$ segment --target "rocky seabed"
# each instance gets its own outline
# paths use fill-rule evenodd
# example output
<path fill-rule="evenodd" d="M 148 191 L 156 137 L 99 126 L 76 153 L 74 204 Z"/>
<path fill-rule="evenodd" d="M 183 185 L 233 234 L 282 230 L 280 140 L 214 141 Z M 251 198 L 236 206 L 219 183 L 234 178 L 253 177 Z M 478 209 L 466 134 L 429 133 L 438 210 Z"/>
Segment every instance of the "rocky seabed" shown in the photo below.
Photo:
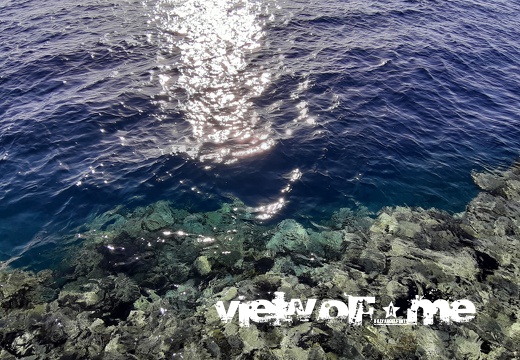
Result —
<path fill-rule="evenodd" d="M 339 209 L 326 224 L 305 226 L 289 218 L 271 227 L 258 224 L 239 201 L 225 205 L 216 212 L 191 213 L 161 201 L 144 208 L 130 210 L 120 207 L 99 216 L 68 239 L 66 260 L 54 268 L 38 272 L 6 267 L 0 274 L 0 359 L 353 359 L 520 359 L 520 261 L 520 166 L 518 162 L 508 170 L 473 174 L 474 182 L 483 191 L 467 205 L 466 211 L 454 215 L 434 209 L 388 207 L 373 215 L 363 210 Z M 355 326 L 345 320 L 323 321 L 314 315 L 307 321 L 296 319 L 278 325 L 266 322 L 253 322 L 242 327 L 236 318 L 223 322 L 214 306 L 220 301 L 227 306 L 233 301 L 273 300 L 275 292 L 283 292 L 287 299 L 335 299 L 348 303 L 348 296 L 375 297 L 375 315 L 384 319 L 383 307 L 391 303 L 404 309 L 414 297 L 452 301 L 466 298 L 476 306 L 475 318 L 466 322 L 444 323 L 436 316 L 432 325 L 378 326 L 365 317 L 362 325 Z"/>

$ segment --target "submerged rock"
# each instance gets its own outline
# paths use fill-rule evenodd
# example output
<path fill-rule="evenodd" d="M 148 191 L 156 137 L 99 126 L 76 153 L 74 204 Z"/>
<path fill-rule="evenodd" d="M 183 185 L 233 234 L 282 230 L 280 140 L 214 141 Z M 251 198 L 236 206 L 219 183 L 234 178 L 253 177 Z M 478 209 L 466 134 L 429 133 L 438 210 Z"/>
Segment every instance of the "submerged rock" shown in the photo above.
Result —
<path fill-rule="evenodd" d="M 203 276 L 209 274 L 211 271 L 211 266 L 206 256 L 199 256 L 195 261 L 194 265 L 197 270 L 199 274 Z"/>
<path fill-rule="evenodd" d="M 286 252 L 291 253 L 295 252 L 306 253 L 310 238 L 305 228 L 294 220 L 289 219 L 283 221 L 277 225 L 275 234 L 273 236 L 269 241 L 266 246 L 267 249 L 272 251 L 275 253 L 281 253 Z"/>
<path fill-rule="evenodd" d="M 0 271 L 0 358 L 51 359 L 439 359 L 514 359 L 520 352 L 520 275 L 520 168 L 518 164 L 508 171 L 472 175 L 482 192 L 470 202 L 463 213 L 454 215 L 434 209 L 400 207 L 384 208 L 372 219 L 362 212 L 340 209 L 326 225 L 313 224 L 312 230 L 293 220 L 284 220 L 270 229 L 252 223 L 240 204 L 226 205 L 216 211 L 192 214 L 185 210 L 174 209 L 165 201 L 131 211 L 118 208 L 101 215 L 85 227 L 82 236 L 85 240 L 79 249 L 74 249 L 62 273 L 43 272 L 36 274 L 15 269 Z M 416 296 L 434 300 L 468 299 L 477 307 L 477 316 L 471 322 L 448 325 L 437 322 L 431 326 L 376 326 L 365 316 L 363 326 L 353 326 L 344 321 L 322 321 L 313 313 L 309 322 L 298 319 L 278 326 L 252 321 L 249 327 L 240 327 L 236 317 L 229 323 L 222 322 L 214 304 L 223 300 L 229 312 L 231 301 L 272 300 L 275 292 L 284 292 L 287 299 L 332 299 L 348 302 L 348 296 L 374 296 L 374 317 L 384 320 L 390 302 L 398 309 L 397 317 L 405 316 L 405 310 Z"/>

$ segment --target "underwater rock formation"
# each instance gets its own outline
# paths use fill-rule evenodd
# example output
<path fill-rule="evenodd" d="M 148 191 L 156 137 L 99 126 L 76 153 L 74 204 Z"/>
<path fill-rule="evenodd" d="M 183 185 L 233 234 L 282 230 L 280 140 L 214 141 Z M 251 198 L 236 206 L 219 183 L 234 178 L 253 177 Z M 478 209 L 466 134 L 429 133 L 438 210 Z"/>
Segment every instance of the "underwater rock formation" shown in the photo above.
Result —
<path fill-rule="evenodd" d="M 227 204 L 217 211 L 196 214 L 177 209 L 164 201 L 130 211 L 118 208 L 99 216 L 82 231 L 83 243 L 69 250 L 68 262 L 57 269 L 34 273 L 17 269 L 7 269 L 0 272 L 0 359 L 429 359 L 515 359 L 520 355 L 520 164 L 506 171 L 472 175 L 482 192 L 470 202 L 463 213 L 453 215 L 439 210 L 401 207 L 384 208 L 372 219 L 364 211 L 338 210 L 325 225 L 309 229 L 289 218 L 270 228 L 253 223 L 241 204 Z M 445 325 L 436 317 L 433 325 L 377 326 L 366 317 L 362 326 L 354 326 L 347 321 L 323 321 L 313 315 L 310 321 L 295 320 L 279 326 L 255 321 L 245 328 L 235 319 L 226 323 L 222 321 L 214 304 L 222 300 L 229 307 L 230 301 L 273 300 L 275 292 L 284 292 L 287 299 L 334 299 L 347 302 L 348 296 L 375 297 L 374 307 L 377 318 L 384 318 L 383 308 L 392 302 L 401 315 L 416 296 L 434 300 L 469 299 L 477 308 L 474 320 Z"/>

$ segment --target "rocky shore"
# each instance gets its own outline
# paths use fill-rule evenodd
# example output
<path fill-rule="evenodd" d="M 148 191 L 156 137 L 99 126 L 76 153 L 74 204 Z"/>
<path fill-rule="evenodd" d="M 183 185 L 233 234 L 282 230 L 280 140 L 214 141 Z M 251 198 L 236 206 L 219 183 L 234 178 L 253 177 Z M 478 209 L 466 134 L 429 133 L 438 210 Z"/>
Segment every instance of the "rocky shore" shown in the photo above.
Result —
<path fill-rule="evenodd" d="M 520 359 L 520 167 L 518 163 L 507 171 L 473 174 L 473 179 L 481 191 L 462 213 L 453 215 L 439 210 L 401 207 L 385 208 L 373 216 L 366 211 L 338 210 L 328 223 L 306 227 L 290 219 L 270 227 L 258 225 L 240 202 L 224 205 L 218 212 L 190 213 L 164 201 L 133 210 L 118 208 L 101 215 L 78 231 L 74 237 L 81 240 L 80 245 L 70 246 L 64 264 L 36 273 L 10 267 L 0 272 L 0 359 L 385 359 Z M 447 324 L 435 317 L 433 325 L 377 326 L 366 316 L 362 325 L 355 326 L 346 321 L 296 320 L 279 325 L 252 322 L 249 327 L 241 327 L 236 317 L 225 324 L 218 315 L 215 304 L 220 301 L 272 300 L 275 292 L 285 292 L 287 299 L 335 299 L 347 302 L 348 296 L 375 297 L 374 316 L 385 319 L 383 308 L 392 302 L 399 309 L 396 316 L 405 316 L 403 311 L 416 296 L 434 300 L 469 299 L 476 307 L 476 316 L 471 321 Z"/>

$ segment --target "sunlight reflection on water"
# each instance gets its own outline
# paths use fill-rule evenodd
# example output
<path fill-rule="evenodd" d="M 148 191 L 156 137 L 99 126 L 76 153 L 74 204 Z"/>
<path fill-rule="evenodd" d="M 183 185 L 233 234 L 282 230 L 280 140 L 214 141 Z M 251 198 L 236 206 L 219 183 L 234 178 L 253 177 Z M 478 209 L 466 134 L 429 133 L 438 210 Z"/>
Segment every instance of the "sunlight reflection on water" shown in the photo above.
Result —
<path fill-rule="evenodd" d="M 261 95 L 271 81 L 272 74 L 267 69 L 259 69 L 251 64 L 251 58 L 256 50 L 261 48 L 264 35 L 263 27 L 267 18 L 259 2 L 232 0 L 212 2 L 205 2 L 197 0 L 177 1 L 160 1 L 154 9 L 154 21 L 162 32 L 164 44 L 163 49 L 167 49 L 165 58 L 161 59 L 159 80 L 165 94 L 170 95 L 177 91 L 182 91 L 185 95 L 185 99 L 179 106 L 186 120 L 191 125 L 192 136 L 188 143 L 176 142 L 171 148 L 172 153 L 186 153 L 197 160 L 228 164 L 235 162 L 241 158 L 264 152 L 272 148 L 275 143 L 269 121 L 261 118 L 254 108 L 252 99 Z"/>

